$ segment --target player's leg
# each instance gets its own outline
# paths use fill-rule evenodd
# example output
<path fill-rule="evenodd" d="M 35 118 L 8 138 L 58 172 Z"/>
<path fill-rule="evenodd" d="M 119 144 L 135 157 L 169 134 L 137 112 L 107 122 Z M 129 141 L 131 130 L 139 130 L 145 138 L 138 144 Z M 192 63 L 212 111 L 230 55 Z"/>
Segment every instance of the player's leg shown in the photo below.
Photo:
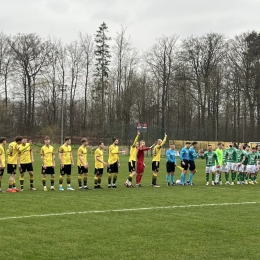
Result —
<path fill-rule="evenodd" d="M 112 188 L 117 188 L 116 183 L 118 175 L 119 169 L 118 170 L 118 165 L 117 161 L 114 165 L 113 163 L 113 170 L 112 168 L 113 175 L 112 184 Z"/>
<path fill-rule="evenodd" d="M 140 180 L 141 182 L 141 176 L 144 171 L 144 166 L 143 162 L 138 162 L 137 160 L 136 169 L 136 187 L 141 187 Z"/>
<path fill-rule="evenodd" d="M 16 166 L 18 165 L 7 164 L 7 172 L 9 175 L 8 186 L 8 190 L 6 191 L 11 192 L 17 192 L 20 190 L 18 189 L 14 186 L 14 185 L 16 170 Z"/>
<path fill-rule="evenodd" d="M 153 161 L 152 164 L 153 173 L 152 180 L 152 186 L 155 187 L 161 187 L 157 185 L 157 178 L 159 170 L 159 162 Z"/>
<path fill-rule="evenodd" d="M 103 172 L 103 168 L 99 169 L 96 169 L 95 167 L 94 174 L 95 174 L 94 183 L 95 184 L 94 189 L 101 189 L 102 187 L 101 188 L 101 183 Z"/>
<path fill-rule="evenodd" d="M 44 191 L 47 191 L 46 182 L 46 168 L 45 170 L 42 166 L 42 183 Z"/>
<path fill-rule="evenodd" d="M 60 167 L 59 185 L 59 191 L 64 191 L 63 186 L 63 180 L 65 173 L 65 164 L 62 168 L 62 164 Z"/>
<path fill-rule="evenodd" d="M 229 172 L 231 169 L 231 163 L 228 162 L 226 166 L 226 170 L 225 175 L 226 185 L 230 185 L 229 178 Z"/>
<path fill-rule="evenodd" d="M 173 162 L 173 166 L 171 172 L 171 185 L 174 186 L 175 186 L 175 166 Z"/>
<path fill-rule="evenodd" d="M 132 184 L 132 180 L 134 175 L 136 175 L 135 167 L 135 163 L 137 162 L 133 161 L 130 161 L 132 162 L 128 162 L 129 175 L 125 183 L 125 186 L 128 187 L 133 187 Z"/>
<path fill-rule="evenodd" d="M 71 164 L 69 165 L 65 165 L 65 173 L 67 176 L 67 190 L 74 190 L 71 186 Z"/>
<path fill-rule="evenodd" d="M 185 186 L 186 184 L 186 176 L 187 170 L 189 166 L 189 164 L 187 160 L 183 160 L 185 161 L 182 161 L 181 165 L 183 169 L 181 175 L 180 179 L 181 181 L 181 185 Z"/>
<path fill-rule="evenodd" d="M 32 163 L 28 163 L 30 164 L 27 164 L 27 170 L 29 174 L 30 182 L 30 189 L 32 190 L 36 190 L 36 189 L 33 184 L 34 182 L 34 178 L 33 167 Z"/>
<path fill-rule="evenodd" d="M 209 177 L 210 171 L 210 167 L 205 166 L 207 167 L 205 168 L 206 180 L 206 186 L 210 185 L 209 184 Z"/>
<path fill-rule="evenodd" d="M 187 182 L 189 183 L 187 184 L 193 185 L 193 179 L 195 172 L 196 174 L 196 169 L 195 162 L 193 161 L 189 161 L 189 167 L 190 173 L 189 178 Z"/>
<path fill-rule="evenodd" d="M 108 188 L 111 188 L 113 186 L 111 185 L 112 179 L 112 165 L 108 165 L 107 167 L 108 179 Z"/>
<path fill-rule="evenodd" d="M 4 176 L 4 168 L 3 168 L 1 169 L 0 170 L 0 192 L 3 192 L 2 187 L 1 189 L 3 174 Z"/>
<path fill-rule="evenodd" d="M 88 180 L 88 168 L 84 168 L 83 171 L 84 176 L 83 179 L 83 186 L 84 184 L 83 189 L 85 190 L 89 190 L 91 189 L 87 186 Z"/>
<path fill-rule="evenodd" d="M 170 166 L 170 162 L 166 162 L 166 185 L 169 186 L 170 186 L 170 177 L 171 173 Z"/>
<path fill-rule="evenodd" d="M 231 174 L 232 180 L 231 185 L 234 185 L 235 184 L 236 176 L 236 164 L 235 163 L 231 163 Z"/>
<path fill-rule="evenodd" d="M 55 190 L 54 186 L 55 176 L 55 171 L 54 167 L 50 167 L 49 170 L 50 178 L 51 190 Z"/>
<path fill-rule="evenodd" d="M 82 167 L 80 166 L 78 166 L 78 186 L 79 190 L 82 190 L 83 189 L 82 184 L 82 172 L 83 174 Z"/>
<path fill-rule="evenodd" d="M 19 179 L 20 183 L 20 191 L 24 191 L 24 176 L 26 169 L 25 165 L 23 164 L 21 164 L 20 167 L 19 171 L 20 169 L 20 175 Z"/>

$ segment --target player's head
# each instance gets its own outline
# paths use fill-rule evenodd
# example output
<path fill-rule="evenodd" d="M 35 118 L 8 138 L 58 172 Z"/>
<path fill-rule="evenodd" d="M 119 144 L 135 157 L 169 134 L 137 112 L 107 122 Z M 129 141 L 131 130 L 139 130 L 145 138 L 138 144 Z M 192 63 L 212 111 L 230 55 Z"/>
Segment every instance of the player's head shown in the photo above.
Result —
<path fill-rule="evenodd" d="M 6 137 L 0 137 L 0 143 L 4 145 L 6 144 L 6 139 L 7 141 Z"/>
<path fill-rule="evenodd" d="M 229 147 L 233 147 L 234 145 L 233 141 L 232 143 L 231 141 L 229 144 Z"/>
<path fill-rule="evenodd" d="M 101 141 L 98 143 L 98 147 L 101 149 L 105 148 L 104 147 L 104 143 L 105 142 Z"/>
<path fill-rule="evenodd" d="M 50 143 L 50 137 L 48 136 L 47 135 L 44 139 L 44 141 L 45 145 L 49 145 Z"/>
<path fill-rule="evenodd" d="M 118 140 L 119 142 L 118 138 L 114 138 L 116 137 L 112 138 L 112 141 L 114 145 L 118 145 Z"/>
<path fill-rule="evenodd" d="M 260 151 L 260 145 L 257 145 L 257 151 Z"/>
<path fill-rule="evenodd" d="M 139 142 L 136 142 L 135 145 L 136 148 L 140 147 L 139 146 Z"/>
<path fill-rule="evenodd" d="M 64 143 L 68 145 L 72 144 L 71 143 L 71 138 L 69 137 L 65 137 L 64 139 Z"/>
<path fill-rule="evenodd" d="M 239 150 L 243 150 L 243 145 L 241 144 L 239 144 L 238 147 Z"/>
<path fill-rule="evenodd" d="M 157 139 L 157 143 L 156 141 L 157 145 L 160 145 L 162 143 L 162 139 Z"/>
<path fill-rule="evenodd" d="M 218 143 L 217 144 L 218 148 L 221 149 L 222 147 L 222 143 L 220 142 Z"/>
<path fill-rule="evenodd" d="M 86 138 L 82 138 L 81 140 L 81 144 L 84 146 L 87 146 L 88 144 L 88 140 Z"/>
<path fill-rule="evenodd" d="M 24 144 L 28 143 L 27 142 L 27 137 L 23 136 L 25 137 L 22 137 L 21 143 Z"/>
<path fill-rule="evenodd" d="M 173 150 L 175 149 L 175 144 L 170 144 L 170 149 Z"/>
<path fill-rule="evenodd" d="M 212 145 L 209 144 L 208 146 L 208 150 L 211 151 L 212 151 Z"/>
<path fill-rule="evenodd" d="M 245 150 L 248 151 L 250 150 L 250 146 L 248 145 L 247 144 Z"/>
<path fill-rule="evenodd" d="M 252 147 L 252 152 L 255 153 L 257 149 L 256 147 Z"/>
<path fill-rule="evenodd" d="M 186 142 L 185 145 L 187 148 L 190 148 L 191 144 L 191 142 Z"/>
<path fill-rule="evenodd" d="M 195 141 L 190 144 L 195 148 L 196 148 L 197 144 L 197 142 Z"/>
<path fill-rule="evenodd" d="M 15 138 L 15 142 L 19 144 L 20 144 L 23 138 L 22 136 L 16 136 Z"/>
<path fill-rule="evenodd" d="M 145 142 L 146 141 L 142 140 L 140 142 L 140 147 L 144 147 L 145 146 Z"/>

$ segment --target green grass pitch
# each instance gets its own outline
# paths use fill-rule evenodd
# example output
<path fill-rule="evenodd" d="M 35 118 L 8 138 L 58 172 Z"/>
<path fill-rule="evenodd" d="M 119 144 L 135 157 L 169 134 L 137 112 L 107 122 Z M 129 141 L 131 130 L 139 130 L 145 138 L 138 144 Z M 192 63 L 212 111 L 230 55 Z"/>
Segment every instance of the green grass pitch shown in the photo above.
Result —
<path fill-rule="evenodd" d="M 12 194 L 6 192 L 1 194 L 0 232 L 1 236 L 0 251 L 1 259 L 94 259 L 214 259 L 260 259 L 259 240 L 259 220 L 260 192 L 258 185 L 212 186 L 205 186 L 204 161 L 199 159 L 196 162 L 198 171 L 194 178 L 195 186 L 180 187 L 167 187 L 165 183 L 165 158 L 162 157 L 158 182 L 161 188 L 151 188 L 151 157 L 145 157 L 146 168 L 142 183 L 144 187 L 127 189 L 123 184 L 128 175 L 127 168 L 128 156 L 121 156 L 121 166 L 116 189 L 107 189 L 107 176 L 105 172 L 102 181 L 103 190 L 78 191 L 77 186 L 77 168 L 73 167 L 72 184 L 76 191 L 50 191 L 44 192 L 41 184 L 40 163 L 39 154 L 35 154 L 35 161 L 34 166 L 36 191 L 29 190 L 29 179 L 27 173 L 25 180 L 25 191 Z M 90 172 L 88 184 L 92 189 L 94 179 L 93 170 L 94 166 L 92 154 L 88 156 Z M 8 177 L 5 172 L 2 183 L 2 188 L 7 189 Z M 56 167 L 55 187 L 58 188 L 58 167 Z M 180 170 L 176 168 L 176 179 L 180 178 Z M 49 178 L 47 178 L 48 189 L 50 185 Z M 19 185 L 18 175 L 16 181 Z"/>

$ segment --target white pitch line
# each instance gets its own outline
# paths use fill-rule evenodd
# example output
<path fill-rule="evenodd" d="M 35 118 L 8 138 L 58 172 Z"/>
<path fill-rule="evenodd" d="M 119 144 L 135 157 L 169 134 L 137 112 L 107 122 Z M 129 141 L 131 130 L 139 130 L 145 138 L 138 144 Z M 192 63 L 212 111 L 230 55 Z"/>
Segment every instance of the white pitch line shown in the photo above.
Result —
<path fill-rule="evenodd" d="M 59 213 L 39 214 L 19 216 L 7 217 L 0 218 L 0 221 L 16 219 L 34 218 L 41 217 L 61 216 L 68 215 L 86 214 L 105 213 L 120 212 L 141 211 L 150 210 L 171 209 L 183 208 L 202 207 L 223 206 L 241 205 L 252 204 L 256 204 L 260 203 L 259 201 L 256 201 L 252 202 L 248 202 L 228 203 L 224 203 L 204 204 L 196 204 L 186 205 L 166 206 L 151 207 L 141 208 L 127 208 L 123 209 L 107 210 L 97 210 L 78 212 L 69 212 Z"/>

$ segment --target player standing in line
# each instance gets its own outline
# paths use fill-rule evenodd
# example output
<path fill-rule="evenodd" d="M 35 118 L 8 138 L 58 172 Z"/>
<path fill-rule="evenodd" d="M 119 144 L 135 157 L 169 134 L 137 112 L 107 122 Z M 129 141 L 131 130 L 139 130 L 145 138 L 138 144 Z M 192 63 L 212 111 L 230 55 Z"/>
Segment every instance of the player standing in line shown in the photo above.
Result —
<path fill-rule="evenodd" d="M 54 186 L 55 170 L 55 159 L 54 150 L 53 146 L 50 145 L 50 137 L 46 136 L 44 139 L 45 146 L 42 146 L 40 153 L 41 155 L 42 167 L 41 172 L 42 170 L 42 182 L 44 191 L 47 191 L 46 182 L 46 175 L 50 175 L 51 189 L 51 190 L 55 190 Z"/>
<path fill-rule="evenodd" d="M 15 182 L 15 178 L 17 166 L 18 154 L 18 146 L 20 145 L 23 138 L 22 136 L 17 136 L 14 141 L 9 144 L 7 151 L 7 172 L 10 176 L 9 179 L 8 192 L 18 192 L 19 190 L 20 189 L 16 188 Z"/>
<path fill-rule="evenodd" d="M 161 148 L 166 142 L 167 137 L 166 132 L 163 140 L 159 139 L 158 139 L 156 144 L 153 150 L 152 168 L 153 173 L 152 180 L 152 186 L 155 187 L 161 187 L 157 185 L 157 177 L 159 170 L 160 161 L 161 153 Z"/>
<path fill-rule="evenodd" d="M 6 138 L 4 137 L 0 137 L 0 192 L 3 192 L 1 188 L 2 178 L 4 174 L 5 164 L 5 152 L 4 147 L 6 144 Z"/>
<path fill-rule="evenodd" d="M 82 144 L 78 149 L 77 153 L 78 157 L 77 161 L 78 171 L 78 182 L 79 190 L 83 190 L 83 189 L 87 190 L 91 189 L 87 187 L 88 173 L 88 167 L 87 154 L 87 150 L 86 146 L 88 145 L 88 141 L 86 138 L 82 138 L 81 140 L 81 144 Z M 83 184 L 84 185 L 82 188 L 82 177 L 84 173 Z"/>
<path fill-rule="evenodd" d="M 257 151 L 258 161 L 257 159 L 258 162 L 258 166 L 260 163 L 260 145 L 258 145 L 257 147 Z M 256 173 L 254 179 L 254 183 L 257 184 L 258 184 L 257 179 L 258 174 L 259 170 L 259 165 L 256 169 Z"/>
<path fill-rule="evenodd" d="M 186 142 L 185 146 L 180 150 L 179 156 L 181 161 L 181 165 L 183 168 L 182 173 L 180 178 L 181 182 L 181 185 L 185 186 L 186 184 L 186 176 L 187 170 L 189 166 L 189 157 L 190 159 L 189 149 L 191 145 L 191 143 L 190 142 Z"/>
<path fill-rule="evenodd" d="M 136 173 L 136 164 L 137 150 L 139 146 L 138 140 L 140 133 L 138 130 L 137 134 L 136 138 L 135 138 L 130 150 L 129 162 L 128 163 L 129 172 L 129 176 L 125 183 L 125 186 L 128 187 L 133 187 L 132 184 L 132 179 L 133 177 Z"/>
<path fill-rule="evenodd" d="M 236 158 L 235 169 L 234 169 L 237 173 L 237 184 L 242 184 L 243 178 L 243 164 L 246 158 L 245 153 L 244 153 L 242 144 L 239 144 L 237 151 L 236 149 L 236 153 L 237 157 Z"/>
<path fill-rule="evenodd" d="M 95 151 L 94 158 L 95 156 L 95 166 L 94 175 L 95 173 L 94 181 L 94 185 L 95 183 L 94 189 L 100 189 L 103 188 L 99 185 L 101 184 L 101 179 L 103 174 L 103 170 L 104 166 L 107 166 L 107 164 L 103 159 L 103 153 L 104 143 L 100 141 L 98 145 L 98 147 Z"/>
<path fill-rule="evenodd" d="M 136 187 L 142 187 L 141 183 L 140 183 L 143 176 L 144 171 L 145 167 L 144 158 L 144 152 L 152 148 L 153 146 L 153 145 L 150 147 L 145 147 L 145 143 L 144 140 L 141 140 L 140 143 L 140 147 L 138 149 L 137 154 L 137 158 L 136 173 L 137 171 L 136 180 Z"/>
<path fill-rule="evenodd" d="M 257 166 L 258 168 L 258 156 L 256 152 L 256 147 L 252 147 L 252 151 L 248 154 L 248 158 L 247 173 L 251 174 L 251 181 L 248 183 L 254 185 L 254 183 L 255 185 L 254 180 L 256 169 Z"/>
<path fill-rule="evenodd" d="M 33 185 L 34 178 L 33 171 L 33 167 L 32 163 L 34 162 L 33 152 L 31 147 L 32 141 L 31 143 L 31 139 L 28 143 L 27 140 L 24 136 L 23 138 L 20 145 L 18 147 L 18 167 L 20 170 L 20 187 L 21 185 L 20 191 L 23 191 L 24 189 L 24 175 L 26 171 L 28 171 L 30 176 L 30 189 L 32 190 L 36 190 Z"/>
<path fill-rule="evenodd" d="M 217 168 L 217 165 L 215 165 L 216 169 L 215 168 L 216 172 L 216 176 L 215 183 L 218 184 L 218 182 L 221 186 L 222 184 L 222 177 L 221 175 L 223 171 L 225 174 L 225 168 L 226 168 L 224 164 L 223 166 L 223 145 L 220 141 L 217 145 L 218 148 L 215 151 L 216 155 L 217 154 L 219 165 L 221 167 Z"/>
<path fill-rule="evenodd" d="M 235 167 L 236 159 L 237 155 L 236 154 L 236 150 L 234 147 L 234 143 L 232 142 L 230 142 L 230 144 L 228 148 L 224 151 L 223 158 L 223 163 L 226 164 L 228 172 L 227 172 L 225 176 L 226 178 L 226 184 L 229 185 L 230 185 L 229 178 L 229 173 L 231 170 L 231 174 L 232 180 L 231 185 L 234 185 L 234 182 L 236 178 L 236 172 L 234 171 Z"/>
<path fill-rule="evenodd" d="M 118 141 L 120 141 L 116 138 L 113 138 L 113 144 L 109 146 L 109 151 L 108 166 L 107 170 L 108 174 L 108 188 L 117 188 L 116 183 L 118 175 L 118 170 L 120 167 L 119 154 L 125 154 L 125 151 L 119 151 L 118 148 Z M 112 180 L 112 176 L 113 176 L 113 180 Z M 112 186 L 111 184 L 111 180 L 112 182 Z"/>
<path fill-rule="evenodd" d="M 219 164 L 218 157 L 215 151 L 212 150 L 212 146 L 210 145 L 208 145 L 208 150 L 201 155 L 199 156 L 203 159 L 206 159 L 206 184 L 208 187 L 209 183 L 209 174 L 212 173 L 212 184 L 214 187 L 215 183 L 215 166 L 216 164 L 218 168 L 219 166 Z"/>
<path fill-rule="evenodd" d="M 189 178 L 187 182 L 190 185 L 194 185 L 193 183 L 193 179 L 195 172 L 196 174 L 196 169 L 195 160 L 200 154 L 195 151 L 197 144 L 197 142 L 193 142 L 192 141 L 191 146 L 189 149 L 189 167 L 190 173 Z"/>
<path fill-rule="evenodd" d="M 63 180 L 65 173 L 67 176 L 67 190 L 74 190 L 71 186 L 71 175 L 72 167 L 74 166 L 74 162 L 72 154 L 71 143 L 71 138 L 69 137 L 65 137 L 64 142 L 64 143 L 59 149 L 60 170 L 59 185 L 59 191 L 64 191 L 62 184 L 63 184 Z"/>
<path fill-rule="evenodd" d="M 243 183 L 248 184 L 249 173 L 247 171 L 248 159 L 248 155 L 250 152 L 250 146 L 248 145 L 247 144 L 244 151 L 246 158 L 243 164 L 244 166 L 244 176 L 245 182 Z"/>
<path fill-rule="evenodd" d="M 171 144 L 169 150 L 167 150 L 166 155 L 166 174 L 166 182 L 167 186 L 170 186 L 170 176 L 171 178 L 171 185 L 174 186 L 175 186 L 174 177 L 176 162 L 175 149 L 175 145 L 173 144 Z"/>

